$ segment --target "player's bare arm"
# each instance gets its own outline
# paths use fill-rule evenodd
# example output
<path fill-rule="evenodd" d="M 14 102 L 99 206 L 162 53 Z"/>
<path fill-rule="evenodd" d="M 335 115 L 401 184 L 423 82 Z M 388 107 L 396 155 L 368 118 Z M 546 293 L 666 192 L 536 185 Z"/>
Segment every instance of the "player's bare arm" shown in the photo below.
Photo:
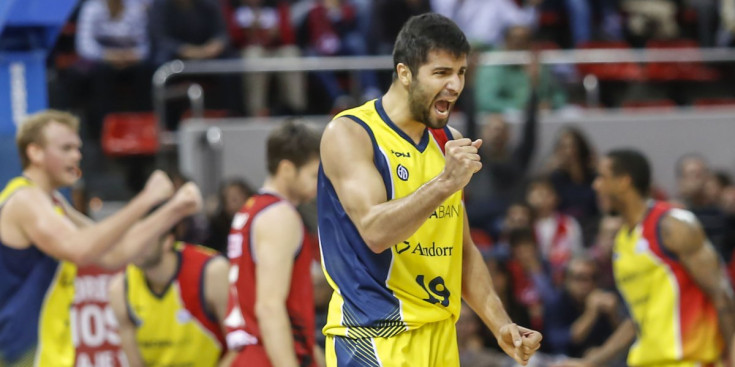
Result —
<path fill-rule="evenodd" d="M 290 289 L 294 258 L 302 242 L 303 229 L 299 215 L 291 205 L 281 202 L 267 209 L 258 216 L 253 224 L 254 228 L 254 233 L 256 272 L 256 298 L 255 311 L 262 336 L 262 340 L 271 363 L 275 367 L 295 367 L 299 365 L 295 352 L 292 331 L 286 304 Z"/>
<path fill-rule="evenodd" d="M 720 330 L 725 341 L 731 357 L 735 355 L 734 340 L 733 335 L 735 331 L 735 296 L 727 276 L 724 271 L 715 249 L 707 239 L 701 226 L 694 215 L 689 211 L 673 208 L 661 222 L 661 233 L 664 246 L 674 252 L 697 284 L 711 299 L 717 311 Z"/>
<path fill-rule="evenodd" d="M 183 219 L 201 210 L 202 206 L 202 198 L 198 187 L 194 183 L 190 182 L 181 187 L 170 200 L 146 217 L 133 225 L 113 247 L 102 255 L 97 264 L 108 269 L 117 269 L 135 260 L 147 245 L 164 234 L 171 228 Z"/>
<path fill-rule="evenodd" d="M 494 289 L 491 277 L 481 254 L 470 237 L 470 232 L 466 212 L 465 213 L 463 236 L 462 295 L 467 304 L 473 309 L 493 333 L 502 349 L 519 364 L 525 366 L 533 354 L 539 349 L 542 337 L 539 332 L 516 325 L 509 317 Z"/>
<path fill-rule="evenodd" d="M 346 212 L 371 250 L 377 254 L 414 234 L 436 208 L 451 195 L 464 187 L 469 181 L 472 175 L 481 168 L 480 158 L 477 151 L 482 141 L 473 142 L 469 139 L 450 140 L 446 145 L 446 166 L 443 172 L 410 195 L 400 199 L 388 201 L 383 181 L 373 162 L 373 148 L 368 133 L 355 122 L 347 118 L 337 118 L 327 126 L 321 141 L 321 155 L 324 172 L 331 182 Z"/>
<path fill-rule="evenodd" d="M 225 257 L 220 256 L 216 256 L 209 261 L 205 269 L 204 280 L 205 306 L 209 312 L 213 314 L 217 319 L 224 332 L 223 321 L 226 316 L 228 297 L 228 284 L 229 262 Z"/>
<path fill-rule="evenodd" d="M 16 192 L 6 203 L 3 209 L 3 214 L 0 218 L 0 229 L 3 233 L 2 240 L 9 247 L 20 249 L 26 248 L 33 244 L 46 253 L 58 259 L 69 261 L 82 265 L 95 262 L 118 241 L 132 225 L 155 205 L 168 198 L 173 194 L 173 185 L 163 172 L 157 171 L 150 178 L 143 191 L 134 198 L 123 209 L 96 225 L 81 229 L 77 228 L 71 220 L 55 212 L 50 196 L 37 187 L 33 186 Z"/>
<path fill-rule="evenodd" d="M 135 334 L 135 326 L 130 319 L 127 310 L 125 299 L 124 274 L 118 274 L 110 280 L 108 287 L 109 293 L 109 303 L 114 313 L 118 323 L 118 331 L 120 338 L 122 348 L 126 355 L 129 367 L 146 367 L 137 345 Z"/>

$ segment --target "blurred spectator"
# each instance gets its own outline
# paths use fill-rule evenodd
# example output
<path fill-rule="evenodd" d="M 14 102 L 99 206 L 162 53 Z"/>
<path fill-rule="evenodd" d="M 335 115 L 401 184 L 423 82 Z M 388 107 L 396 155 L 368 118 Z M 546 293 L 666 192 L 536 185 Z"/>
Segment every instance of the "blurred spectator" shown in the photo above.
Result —
<path fill-rule="evenodd" d="M 609 290 L 615 289 L 615 284 L 612 266 L 612 255 L 615 238 L 619 229 L 622 227 L 623 222 L 621 216 L 611 215 L 606 215 L 601 218 L 597 235 L 594 243 L 590 249 L 589 255 L 597 262 L 597 283 L 601 288 Z"/>
<path fill-rule="evenodd" d="M 158 64 L 178 58 L 194 60 L 213 59 L 220 57 L 226 52 L 228 39 L 227 32 L 221 9 L 216 1 L 212 0 L 153 0 L 150 12 L 150 23 L 151 35 L 154 41 L 154 61 Z"/>
<path fill-rule="evenodd" d="M 274 57 L 298 57 L 301 53 L 296 44 L 295 34 L 290 19 L 290 8 L 288 3 L 281 1 L 271 6 L 264 0 L 230 0 L 226 5 L 226 18 L 231 39 L 233 45 L 242 51 L 242 56 L 247 60 L 260 59 Z M 275 74 L 279 82 L 279 102 L 285 106 L 291 114 L 302 114 L 306 109 L 306 98 L 305 75 L 300 72 L 284 72 Z M 255 116 L 268 116 L 271 112 L 266 101 L 269 95 L 269 76 L 274 74 L 268 73 L 247 73 L 244 78 L 247 93 L 245 102 L 247 114 Z"/>
<path fill-rule="evenodd" d="M 466 303 L 462 302 L 460 317 L 456 324 L 457 336 L 460 364 L 463 367 L 509 367 L 514 364 L 512 359 L 506 355 L 489 349 L 485 347 L 481 332 L 484 326 L 475 313 Z"/>
<path fill-rule="evenodd" d="M 459 27 L 463 30 L 474 49 L 481 51 L 490 48 L 497 47 L 502 43 L 503 33 L 508 27 L 519 26 L 534 27 L 538 18 L 536 6 L 544 0 L 529 0 L 521 1 L 524 7 L 520 7 L 514 0 L 431 0 L 431 5 L 434 12 L 441 14 L 455 21 Z"/>
<path fill-rule="evenodd" d="M 508 260 L 511 256 L 511 250 L 509 240 L 510 233 L 518 229 L 531 228 L 533 223 L 533 215 L 532 210 L 529 205 L 524 202 L 515 202 L 509 206 L 504 216 L 496 225 L 493 232 L 497 239 L 496 244 L 492 247 L 491 252 L 492 256 L 502 260 Z"/>
<path fill-rule="evenodd" d="M 141 109 L 149 103 L 150 98 L 146 96 L 150 88 L 150 68 L 146 63 L 149 53 L 149 40 L 146 30 L 148 22 L 145 7 L 136 1 L 116 0 L 88 0 L 82 4 L 77 24 L 78 28 L 76 36 L 76 49 L 85 64 L 81 68 L 90 78 L 90 100 L 87 118 L 89 137 L 96 140 L 100 138 L 101 128 L 105 114 L 119 107 L 114 104 L 120 101 L 118 90 L 121 85 L 130 85 L 133 89 L 130 94 L 135 104 L 134 108 Z"/>
<path fill-rule="evenodd" d="M 358 14 L 355 6 L 346 0 L 318 0 L 312 6 L 307 15 L 303 26 L 305 32 L 300 32 L 307 46 L 307 54 L 314 56 L 360 56 L 369 54 L 366 41 L 360 32 Z M 333 113 L 352 106 L 355 102 L 348 94 L 347 90 L 341 86 L 335 73 L 330 71 L 323 71 L 315 73 L 325 89 L 333 106 Z M 363 99 L 367 100 L 379 97 L 381 93 L 375 72 L 371 70 L 360 71 L 359 83 Z"/>
<path fill-rule="evenodd" d="M 219 0 L 153 0 L 149 14 L 151 37 L 153 41 L 153 62 L 158 65 L 174 59 L 195 60 L 208 60 L 231 57 L 233 53 L 229 48 L 227 30 Z M 214 93 L 208 95 L 207 101 L 215 101 L 206 107 L 225 109 L 230 112 L 242 110 L 241 88 L 230 75 L 224 75 L 194 78 L 207 89 L 213 84 Z M 166 128 L 175 131 L 186 104 L 180 103 L 167 112 Z"/>
<path fill-rule="evenodd" d="M 546 0 L 543 4 L 544 9 L 550 9 L 557 13 L 566 14 L 569 24 L 571 39 L 571 46 L 579 46 L 579 45 L 597 38 L 610 39 L 618 40 L 622 38 L 622 33 L 621 16 L 618 8 L 618 0 Z"/>
<path fill-rule="evenodd" d="M 552 183 L 546 179 L 536 179 L 529 184 L 526 199 L 534 213 L 534 228 L 537 241 L 542 257 L 550 266 L 552 280 L 556 286 L 561 284 L 567 263 L 572 257 L 581 255 L 584 251 L 580 225 L 573 217 L 557 212 L 558 196 Z"/>
<path fill-rule="evenodd" d="M 697 37 L 700 47 L 714 47 L 716 42 L 716 36 L 718 23 L 719 0 L 686 0 L 685 4 L 696 12 L 697 19 L 696 23 L 697 27 Z"/>
<path fill-rule="evenodd" d="M 538 248 L 533 230 L 529 228 L 522 228 L 511 231 L 509 235 L 509 242 L 511 249 L 511 259 L 508 263 L 508 268 L 512 274 L 514 283 L 513 287 L 516 299 L 529 310 L 531 328 L 543 328 L 543 292 L 548 292 L 553 289 L 548 280 L 541 289 L 533 280 L 534 276 L 542 274 L 544 278 L 548 279 L 548 272 L 545 264 L 540 261 L 541 257 Z"/>
<path fill-rule="evenodd" d="M 595 164 L 595 155 L 591 145 L 580 129 L 568 126 L 560 130 L 555 145 L 554 151 L 549 163 L 550 172 L 549 176 L 560 198 L 559 211 L 575 217 L 582 227 L 584 239 L 592 238 L 595 232 L 599 213 L 595 191 L 592 188 L 592 183 L 596 175 Z"/>
<path fill-rule="evenodd" d="M 526 327 L 530 327 L 531 321 L 527 308 L 518 301 L 515 296 L 515 292 L 513 287 L 515 283 L 513 275 L 509 269 L 507 263 L 495 257 L 487 257 L 486 264 L 490 273 L 495 291 L 507 311 L 509 316 L 516 324 Z M 503 352 L 489 329 L 482 327 L 481 332 L 485 340 L 485 345 L 498 352 Z"/>
<path fill-rule="evenodd" d="M 377 43 L 377 54 L 391 54 L 396 39 L 399 32 L 403 25 L 410 17 L 431 11 L 429 0 L 376 0 L 376 15 L 374 18 L 374 26 L 376 29 Z"/>
<path fill-rule="evenodd" d="M 509 204 L 523 195 L 523 186 L 537 143 L 537 135 L 538 115 L 536 93 L 531 90 L 519 143 L 514 147 L 509 146 L 511 139 L 508 124 L 502 115 L 496 114 L 487 116 L 485 125 L 482 132 L 483 144 L 479 152 L 482 158 L 484 169 L 474 175 L 467 189 L 467 207 L 470 223 L 473 227 L 482 228 L 492 235 L 497 239 L 498 233 L 493 224 L 504 215 Z"/>
<path fill-rule="evenodd" d="M 726 172 L 722 170 L 718 170 L 711 173 L 707 179 L 704 190 L 705 192 L 706 202 L 720 206 L 722 209 L 722 196 L 725 188 L 732 185 L 732 180 L 730 175 Z"/>
<path fill-rule="evenodd" d="M 251 186 L 244 180 L 239 178 L 235 178 L 226 181 L 221 185 L 218 194 L 218 201 L 216 211 L 210 218 L 210 227 L 208 239 L 203 244 L 222 253 L 226 253 L 227 244 L 227 240 L 230 230 L 233 217 L 243 206 L 249 197 L 255 193 Z"/>
<path fill-rule="evenodd" d="M 630 35 L 640 41 L 635 43 L 645 44 L 645 41 L 651 39 L 670 39 L 679 36 L 679 28 L 676 19 L 678 9 L 676 1 L 672 0 L 621 0 L 621 8 L 627 13 L 627 29 Z"/>
<path fill-rule="evenodd" d="M 545 309 L 544 317 L 545 343 L 551 353 L 562 354 L 572 357 L 582 357 L 586 351 L 590 348 L 602 345 L 617 327 L 619 321 L 618 298 L 615 293 L 602 290 L 596 285 L 596 266 L 594 260 L 583 258 L 575 258 L 570 261 L 565 278 L 563 289 L 552 293 L 551 299 L 544 299 Z M 540 277 L 535 277 L 536 286 L 540 288 L 549 288 L 550 284 L 544 284 L 544 279 Z"/>
<path fill-rule="evenodd" d="M 720 29 L 718 33 L 717 46 L 724 47 L 731 45 L 734 37 L 735 37 L 735 0 L 722 0 L 720 3 Z"/>
<path fill-rule="evenodd" d="M 517 111 L 529 106 L 530 101 L 534 93 L 539 107 L 543 109 L 557 109 L 564 106 L 566 99 L 563 89 L 556 82 L 548 67 L 540 65 L 537 55 L 533 55 L 530 65 L 499 65 L 478 67 L 475 85 L 475 98 L 478 110 L 482 112 L 499 113 Z M 514 26 L 506 29 L 505 36 L 505 51 L 529 51 L 531 47 L 532 29 L 526 26 Z"/>
<path fill-rule="evenodd" d="M 723 238 L 726 229 L 725 217 L 719 207 L 719 203 L 710 201 L 707 195 L 707 183 L 711 176 L 709 166 L 705 158 L 697 154 L 685 154 L 678 159 L 676 166 L 676 170 L 678 190 L 678 197 L 688 210 L 694 214 L 701 223 L 704 230 L 708 238 L 723 257 L 728 253 L 723 247 Z"/>

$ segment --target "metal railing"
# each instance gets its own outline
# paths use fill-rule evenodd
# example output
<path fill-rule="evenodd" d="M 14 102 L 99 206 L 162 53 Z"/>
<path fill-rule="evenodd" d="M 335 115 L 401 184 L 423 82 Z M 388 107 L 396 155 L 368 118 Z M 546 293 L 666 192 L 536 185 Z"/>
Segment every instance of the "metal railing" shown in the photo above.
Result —
<path fill-rule="evenodd" d="M 226 74 L 291 72 L 336 71 L 391 70 L 393 66 L 392 56 L 361 56 L 359 57 L 314 57 L 243 59 L 192 61 L 175 60 L 164 64 L 157 69 L 153 77 L 153 105 L 160 126 L 165 123 L 168 94 L 166 87 L 171 80 L 181 76 Z M 711 48 L 705 49 L 645 49 L 639 50 L 625 49 L 550 50 L 539 51 L 539 63 L 550 65 L 630 62 L 635 63 L 668 62 L 735 62 L 735 50 L 727 48 Z M 477 60 L 479 65 L 519 65 L 531 63 L 533 53 L 525 51 L 493 51 L 480 54 Z M 588 99 L 594 99 L 599 84 L 595 77 L 583 79 L 583 85 L 587 93 Z"/>

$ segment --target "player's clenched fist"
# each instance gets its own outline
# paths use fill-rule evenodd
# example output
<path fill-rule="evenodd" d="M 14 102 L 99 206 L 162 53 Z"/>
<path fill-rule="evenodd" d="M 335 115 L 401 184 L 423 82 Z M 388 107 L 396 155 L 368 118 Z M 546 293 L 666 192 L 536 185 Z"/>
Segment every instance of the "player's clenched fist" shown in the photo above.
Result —
<path fill-rule="evenodd" d="M 199 212 L 202 208 L 202 199 L 200 191 L 197 185 L 192 182 L 186 182 L 176 193 L 172 199 L 176 203 L 179 210 L 187 215 L 191 215 Z"/>
<path fill-rule="evenodd" d="M 445 146 L 445 154 L 446 162 L 444 170 L 441 177 L 449 182 L 454 192 L 465 187 L 469 182 L 473 174 L 479 171 L 482 167 L 481 159 L 478 153 L 478 150 L 482 144 L 482 140 L 471 141 L 468 137 L 460 139 L 448 141 Z"/>
<path fill-rule="evenodd" d="M 174 185 L 164 171 L 156 170 L 151 175 L 147 181 L 143 191 L 146 194 L 155 202 L 161 202 L 171 197 L 174 192 Z"/>

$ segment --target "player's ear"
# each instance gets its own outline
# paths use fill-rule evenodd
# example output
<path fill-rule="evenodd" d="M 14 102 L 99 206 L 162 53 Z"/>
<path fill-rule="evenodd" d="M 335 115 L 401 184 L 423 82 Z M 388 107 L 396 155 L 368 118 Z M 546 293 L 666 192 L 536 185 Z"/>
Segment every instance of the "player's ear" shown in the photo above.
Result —
<path fill-rule="evenodd" d="M 402 63 L 398 63 L 396 67 L 396 71 L 397 73 L 398 79 L 401 83 L 403 85 L 407 87 L 411 84 L 412 78 L 412 73 L 410 69 L 407 65 Z"/>
<path fill-rule="evenodd" d="M 276 172 L 276 175 L 284 175 L 287 177 L 291 177 L 291 176 L 296 174 L 297 170 L 295 164 L 289 160 L 283 159 L 278 163 L 278 164 Z"/>
<path fill-rule="evenodd" d="M 34 143 L 30 143 L 26 148 L 26 154 L 30 162 L 37 162 L 43 159 L 43 147 L 38 144 Z"/>

